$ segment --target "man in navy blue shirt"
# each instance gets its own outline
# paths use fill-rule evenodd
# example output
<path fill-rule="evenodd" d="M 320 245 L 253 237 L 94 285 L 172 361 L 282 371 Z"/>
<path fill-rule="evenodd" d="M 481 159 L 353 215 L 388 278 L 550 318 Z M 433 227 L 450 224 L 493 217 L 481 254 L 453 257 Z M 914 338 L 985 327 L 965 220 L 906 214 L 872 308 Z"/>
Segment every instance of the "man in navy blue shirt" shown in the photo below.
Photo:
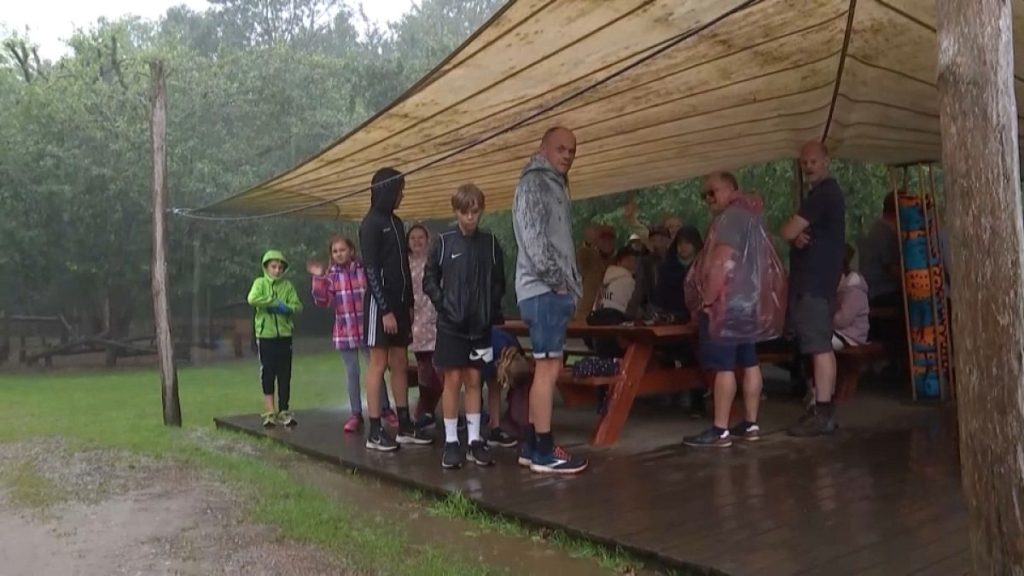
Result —
<path fill-rule="evenodd" d="M 801 169 L 811 188 L 799 211 L 782 226 L 781 235 L 791 246 L 790 295 L 790 319 L 796 334 L 801 354 L 812 357 L 816 401 L 814 409 L 788 431 L 793 436 L 815 436 L 834 433 L 836 426 L 833 396 L 836 379 L 836 358 L 831 344 L 833 309 L 842 272 L 845 243 L 845 198 L 842 190 L 829 171 L 829 157 L 827 148 L 822 142 L 813 141 L 804 145 L 800 154 Z"/>

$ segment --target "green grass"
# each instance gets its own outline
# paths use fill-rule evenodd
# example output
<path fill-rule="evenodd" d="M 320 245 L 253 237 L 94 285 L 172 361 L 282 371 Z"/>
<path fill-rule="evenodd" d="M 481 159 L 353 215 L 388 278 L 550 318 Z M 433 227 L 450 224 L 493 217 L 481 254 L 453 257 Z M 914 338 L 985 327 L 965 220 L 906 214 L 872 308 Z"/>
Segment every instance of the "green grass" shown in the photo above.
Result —
<path fill-rule="evenodd" d="M 270 459 L 237 453 L 229 448 L 249 444 L 259 449 L 246 451 L 257 455 L 283 449 L 271 443 L 227 433 L 210 433 L 213 416 L 259 411 L 262 399 L 253 361 L 179 370 L 179 389 L 185 425 L 181 430 L 162 426 L 159 375 L 154 371 L 89 372 L 0 376 L 0 385 L 5 405 L 5 424 L 0 429 L 0 442 L 15 442 L 38 438 L 63 437 L 72 450 L 111 448 L 163 458 L 172 458 L 213 472 L 241 492 L 250 504 L 248 513 L 254 520 L 279 527 L 286 536 L 328 549 L 357 569 L 375 573 L 426 575 L 456 574 L 473 576 L 492 572 L 485 566 L 464 562 L 446 551 L 416 545 L 395 525 L 348 509 L 319 490 L 299 484 Z M 334 354 L 305 356 L 295 363 L 293 409 L 345 405 L 345 391 L 340 363 Z M 0 479 L 19 505 L 44 510 L 59 499 L 59 490 L 37 473 L 29 461 L 7 469 Z M 231 442 L 216 442 L 227 437 Z"/>
<path fill-rule="evenodd" d="M 253 360 L 179 369 L 179 390 L 185 427 L 179 430 L 162 426 L 159 374 L 152 370 L 16 375 L 0 375 L 0 388 L 5 404 L 5 425 L 0 428 L 0 442 L 13 442 L 35 438 L 60 437 L 70 443 L 70 449 L 113 448 L 157 457 L 172 458 L 214 472 L 247 495 L 252 519 L 279 527 L 286 536 L 328 549 L 359 569 L 380 573 L 467 575 L 492 573 L 486 566 L 459 561 L 447 550 L 417 545 L 395 525 L 349 509 L 319 490 L 299 484 L 271 458 L 262 459 L 252 454 L 285 454 L 287 450 L 272 442 L 211 429 L 214 416 L 260 411 L 262 398 L 256 377 L 257 365 Z M 475 504 L 459 494 L 441 500 L 427 499 L 415 493 L 410 495 L 438 516 L 471 520 L 483 528 L 511 536 L 546 540 L 575 556 L 597 559 L 604 567 L 624 573 L 641 564 L 633 555 L 558 532 L 527 529 L 517 522 L 481 511 Z M 299 357 L 294 365 L 292 409 L 347 405 L 342 366 L 336 355 L 330 353 Z M 55 495 L 33 469 L 21 469 L 2 478 L 6 485 L 16 485 L 27 506 L 42 507 Z M 239 455 L 237 447 L 257 447 Z"/>
<path fill-rule="evenodd" d="M 507 535 L 532 538 L 545 541 L 563 550 L 574 557 L 595 559 L 604 568 L 620 574 L 632 574 L 640 567 L 648 564 L 644 560 L 618 547 L 610 547 L 568 534 L 562 530 L 539 529 L 528 528 L 516 520 L 484 511 L 474 502 L 459 491 L 442 498 L 427 502 L 425 496 L 420 495 L 420 500 L 424 502 L 429 512 L 436 516 L 470 521 L 484 529 Z M 677 572 L 662 572 L 670 575 Z"/>

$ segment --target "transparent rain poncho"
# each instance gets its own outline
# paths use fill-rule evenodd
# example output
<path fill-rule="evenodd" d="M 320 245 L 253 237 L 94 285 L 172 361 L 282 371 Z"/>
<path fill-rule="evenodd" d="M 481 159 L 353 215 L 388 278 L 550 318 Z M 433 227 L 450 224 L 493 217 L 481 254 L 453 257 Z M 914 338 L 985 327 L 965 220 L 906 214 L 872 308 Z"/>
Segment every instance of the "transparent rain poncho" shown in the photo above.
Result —
<path fill-rule="evenodd" d="M 784 329 L 787 299 L 787 280 L 786 273 L 764 225 L 762 201 L 758 197 L 744 195 L 738 198 L 711 223 L 703 249 L 692 266 L 686 281 L 686 295 L 689 308 L 695 315 L 700 313 L 700 301 L 712 302 L 711 307 L 705 312 L 708 316 L 708 334 L 715 340 L 739 342 L 760 342 L 780 337 Z M 712 252 L 715 246 L 723 244 L 733 248 L 731 257 L 725 264 L 725 280 L 719 294 L 706 294 L 708 275 L 713 265 Z"/>

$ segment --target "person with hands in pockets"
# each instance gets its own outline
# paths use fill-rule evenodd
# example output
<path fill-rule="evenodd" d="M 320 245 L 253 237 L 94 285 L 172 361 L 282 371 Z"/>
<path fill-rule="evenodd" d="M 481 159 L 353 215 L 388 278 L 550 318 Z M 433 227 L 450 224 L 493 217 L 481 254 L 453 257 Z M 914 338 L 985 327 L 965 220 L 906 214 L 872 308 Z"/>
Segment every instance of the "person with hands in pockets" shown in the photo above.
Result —
<path fill-rule="evenodd" d="M 484 194 L 474 184 L 465 184 L 458 188 L 450 201 L 458 223 L 434 240 L 424 269 L 423 291 L 430 299 L 437 313 L 437 334 L 433 362 L 443 372 L 444 388 L 442 395 L 445 439 L 441 465 L 446 469 L 460 468 L 466 459 L 479 466 L 489 466 L 495 462 L 486 440 L 481 436 L 481 370 L 494 360 L 491 331 L 495 324 L 502 322 L 501 303 L 505 289 L 505 281 L 502 249 L 493 235 L 477 228 L 485 206 Z M 458 438 L 459 395 L 464 385 L 468 447 L 464 454 Z"/>

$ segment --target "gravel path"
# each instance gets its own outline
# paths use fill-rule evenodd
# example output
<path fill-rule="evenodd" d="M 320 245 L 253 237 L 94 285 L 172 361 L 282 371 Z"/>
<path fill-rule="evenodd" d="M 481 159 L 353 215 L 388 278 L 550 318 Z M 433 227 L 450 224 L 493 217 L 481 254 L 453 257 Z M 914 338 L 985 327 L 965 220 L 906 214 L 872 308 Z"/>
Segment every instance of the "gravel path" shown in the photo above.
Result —
<path fill-rule="evenodd" d="M 70 452 L 60 440 L 0 445 L 0 565 L 5 575 L 100 576 L 113 575 L 207 575 L 211 574 L 280 575 L 352 574 L 350 570 L 319 549 L 283 539 L 275 529 L 245 521 L 237 511 L 245 508 L 225 486 L 182 466 L 109 451 Z"/>

